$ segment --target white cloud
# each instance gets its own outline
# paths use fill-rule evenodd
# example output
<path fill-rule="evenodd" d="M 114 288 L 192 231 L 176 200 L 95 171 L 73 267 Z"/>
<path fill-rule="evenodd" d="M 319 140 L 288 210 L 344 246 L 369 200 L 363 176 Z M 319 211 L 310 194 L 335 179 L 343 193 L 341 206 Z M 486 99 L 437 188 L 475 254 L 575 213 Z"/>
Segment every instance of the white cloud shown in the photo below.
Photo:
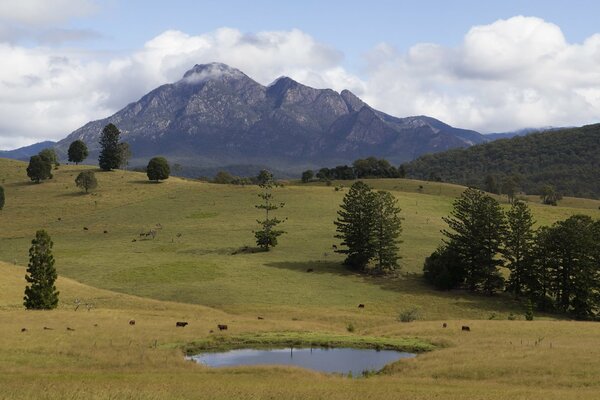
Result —
<path fill-rule="evenodd" d="M 363 78 L 351 73 L 342 67 L 343 56 L 339 51 L 316 41 L 313 37 L 299 30 L 273 31 L 245 34 L 236 29 L 226 28 L 199 35 L 191 35 L 175 30 L 167 31 L 153 38 L 132 54 L 110 58 L 54 47 L 27 48 L 6 42 L 0 44 L 0 59 L 4 60 L 0 73 L 0 148 L 14 147 L 46 139 L 60 139 L 89 120 L 106 117 L 159 85 L 176 81 L 196 63 L 223 62 L 239 69 L 262 84 L 267 84 L 283 74 L 313 87 L 352 90 L 373 106 L 396 116 L 430 115 L 456 126 L 484 131 L 500 131 L 529 126 L 574 125 L 597 121 L 600 113 L 600 34 L 592 36 L 582 43 L 571 44 L 566 41 L 559 27 L 537 18 L 515 17 L 470 29 L 459 46 L 450 48 L 430 43 L 415 44 L 408 52 L 400 52 L 386 44 L 379 45 L 368 54 Z"/>
<path fill-rule="evenodd" d="M 20 0 L 16 1 L 2 0 L 0 3 L 0 21 L 26 25 L 49 25 L 61 23 L 75 17 L 87 16 L 97 11 L 98 7 L 95 0 Z"/>

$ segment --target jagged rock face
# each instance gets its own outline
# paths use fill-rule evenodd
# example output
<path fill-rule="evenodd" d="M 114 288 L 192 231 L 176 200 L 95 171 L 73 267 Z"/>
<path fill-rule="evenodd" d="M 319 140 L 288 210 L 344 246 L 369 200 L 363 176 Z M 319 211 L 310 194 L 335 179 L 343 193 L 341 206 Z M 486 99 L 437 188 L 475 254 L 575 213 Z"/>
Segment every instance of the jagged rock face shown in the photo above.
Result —
<path fill-rule="evenodd" d="M 56 145 L 59 152 L 65 152 L 71 142 L 77 139 L 85 140 L 92 152 L 92 158 L 97 152 L 100 133 L 106 124 L 113 123 L 122 131 L 122 140 L 129 142 L 136 160 L 140 161 L 159 154 L 186 165 L 211 166 L 234 164 L 254 164 L 269 165 L 286 170 L 297 170 L 302 166 L 330 166 L 337 163 L 349 163 L 359 157 L 373 156 L 384 157 L 396 163 L 410 160 L 421 154 L 484 142 L 484 138 L 476 132 L 457 129 L 429 117 L 396 118 L 373 109 L 349 91 L 336 92 L 330 89 L 315 89 L 301 84 L 287 77 L 280 78 L 267 87 L 260 85 L 240 71 L 223 64 L 213 63 L 194 66 L 177 82 L 159 87 L 110 117 L 89 123 L 75 131 Z"/>

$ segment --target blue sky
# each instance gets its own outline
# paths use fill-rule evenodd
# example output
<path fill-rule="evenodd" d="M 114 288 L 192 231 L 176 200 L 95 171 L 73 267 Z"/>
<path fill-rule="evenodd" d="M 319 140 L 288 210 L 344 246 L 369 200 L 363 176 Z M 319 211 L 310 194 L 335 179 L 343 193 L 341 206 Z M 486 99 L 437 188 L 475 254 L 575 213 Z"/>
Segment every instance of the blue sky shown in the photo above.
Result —
<path fill-rule="evenodd" d="M 474 129 L 484 133 L 506 131 L 526 127 L 583 125 L 600 119 L 600 28 L 596 21 L 600 12 L 600 2 L 586 0 L 426 1 L 252 1 L 30 0 L 0 0 L 0 57 L 4 61 L 0 73 L 0 149 L 16 147 L 47 139 L 59 140 L 88 121 L 106 117 L 160 84 L 176 81 L 196 63 L 221 61 L 239 69 L 264 85 L 284 74 L 311 86 L 351 90 L 373 106 L 396 116 L 426 114 L 458 127 Z"/>

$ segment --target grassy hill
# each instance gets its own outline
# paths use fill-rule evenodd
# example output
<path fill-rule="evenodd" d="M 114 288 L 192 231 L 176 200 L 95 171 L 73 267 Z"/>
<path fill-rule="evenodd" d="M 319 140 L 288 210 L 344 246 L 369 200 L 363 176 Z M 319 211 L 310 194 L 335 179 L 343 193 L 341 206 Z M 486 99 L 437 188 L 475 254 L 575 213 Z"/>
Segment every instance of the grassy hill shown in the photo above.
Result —
<path fill-rule="evenodd" d="M 500 183 L 505 176 L 517 175 L 521 180 L 521 189 L 530 194 L 539 193 L 540 186 L 548 184 L 554 186 L 561 194 L 570 196 L 600 198 L 600 123 L 579 128 L 563 129 L 532 134 L 526 136 L 494 141 L 464 149 L 451 150 L 441 153 L 425 155 L 405 165 L 408 176 L 418 179 L 440 179 L 444 181 L 483 188 L 486 176 L 492 176 Z"/>
<path fill-rule="evenodd" d="M 522 315 L 523 307 L 507 296 L 485 297 L 458 292 L 437 292 L 424 285 L 418 275 L 424 258 L 438 245 L 443 216 L 450 212 L 452 200 L 464 189 L 459 186 L 406 180 L 370 180 L 372 186 L 393 191 L 401 205 L 405 217 L 402 249 L 404 274 L 398 278 L 371 278 L 350 273 L 340 265 L 341 257 L 332 252 L 335 213 L 346 189 L 336 192 L 332 186 L 288 184 L 275 193 L 287 205 L 280 214 L 288 217 L 280 246 L 268 253 L 232 253 L 253 242 L 257 188 L 207 184 L 174 178 L 160 184 L 148 184 L 144 174 L 121 171 L 97 173 L 99 188 L 94 195 L 82 195 L 73 182 L 78 172 L 90 167 L 60 166 L 52 180 L 38 185 L 27 182 L 24 163 L 0 159 L 0 183 L 5 187 L 7 202 L 0 214 L 0 371 L 1 398 L 137 398 L 369 398 L 453 399 L 466 398 L 595 398 L 599 390 L 600 350 L 596 344 L 600 329 L 598 324 L 554 320 L 552 316 L 538 316 L 534 322 L 506 320 L 509 313 Z M 350 344 L 357 340 L 409 340 L 437 345 L 436 350 L 394 364 L 382 375 L 360 381 L 295 369 L 276 367 L 212 370 L 184 361 L 180 347 L 191 342 L 272 341 L 283 336 L 304 340 L 338 340 Z M 45 228 L 53 238 L 62 304 L 58 310 L 47 312 L 24 311 L 21 307 L 28 247 L 36 229 Z M 535 218 L 544 225 L 580 211 L 600 218 L 599 201 L 567 198 L 557 208 L 530 202 Z M 397 322 L 398 312 L 413 307 L 420 308 L 421 320 L 407 325 Z M 163 226 L 154 240 L 140 240 L 139 233 L 157 226 Z M 90 311 L 73 309 L 75 297 L 95 305 Z M 225 334 L 210 333 L 221 322 L 231 327 Z M 191 322 L 185 329 L 174 329 L 178 319 Z M 472 326 L 470 335 L 459 331 L 463 323 Z M 356 328 L 351 334 L 346 328 L 351 322 Z M 487 320 L 494 313 L 498 320 Z M 450 325 L 441 329 L 442 320 Z M 361 311 L 357 303 L 367 304 Z"/>

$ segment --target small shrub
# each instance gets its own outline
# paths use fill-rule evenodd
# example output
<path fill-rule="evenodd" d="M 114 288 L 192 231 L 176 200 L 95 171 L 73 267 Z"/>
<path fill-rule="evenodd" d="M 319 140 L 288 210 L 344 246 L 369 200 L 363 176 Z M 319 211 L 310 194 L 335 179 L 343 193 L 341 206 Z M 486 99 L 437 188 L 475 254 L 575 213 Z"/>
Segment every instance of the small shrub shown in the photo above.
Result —
<path fill-rule="evenodd" d="M 488 316 L 488 320 L 492 320 L 496 319 L 497 315 L 494 311 L 493 313 L 492 313 Z"/>
<path fill-rule="evenodd" d="M 351 323 L 349 323 L 346 328 L 348 332 L 353 333 L 355 330 L 355 328 L 353 324 Z"/>
<path fill-rule="evenodd" d="M 517 316 L 511 312 L 508 316 L 507 319 L 513 321 L 511 320 L 516 320 L 517 318 Z"/>
<path fill-rule="evenodd" d="M 411 322 L 417 320 L 419 316 L 419 310 L 416 308 L 413 308 L 402 311 L 399 316 L 399 320 L 402 322 Z"/>
<path fill-rule="evenodd" d="M 533 310 L 533 305 L 531 301 L 529 301 L 525 315 L 525 317 L 527 321 L 531 321 L 534 319 Z"/>

